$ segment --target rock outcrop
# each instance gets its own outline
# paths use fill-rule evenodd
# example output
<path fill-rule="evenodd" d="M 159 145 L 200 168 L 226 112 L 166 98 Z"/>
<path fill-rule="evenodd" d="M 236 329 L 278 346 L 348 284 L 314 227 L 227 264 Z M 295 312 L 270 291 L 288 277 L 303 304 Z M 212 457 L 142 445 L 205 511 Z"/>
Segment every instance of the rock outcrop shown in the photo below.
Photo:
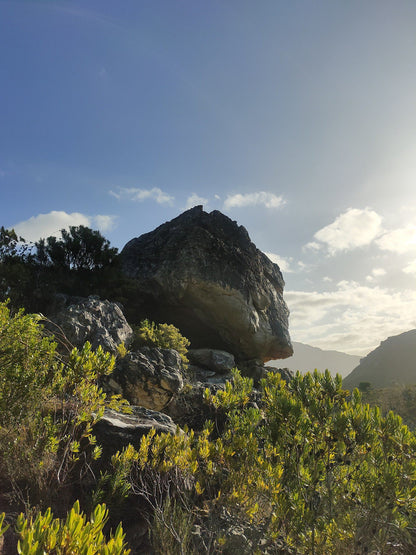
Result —
<path fill-rule="evenodd" d="M 279 268 L 251 243 L 247 230 L 218 211 L 207 213 L 198 205 L 151 232 L 129 241 L 121 252 L 124 273 L 133 280 L 135 291 L 128 309 L 136 321 L 148 317 L 159 322 L 173 323 L 190 339 L 192 348 L 215 348 L 231 352 L 238 360 L 259 359 L 266 361 L 290 356 L 293 352 L 288 331 L 288 310 L 283 299 L 284 281 Z"/>
<path fill-rule="evenodd" d="M 71 345 L 81 348 L 87 340 L 95 350 L 100 346 L 106 351 L 116 354 L 118 345 L 123 342 L 128 345 L 132 339 L 133 332 L 124 315 L 120 305 L 106 300 L 101 300 L 94 295 L 87 298 L 68 299 L 68 305 L 63 307 L 51 319 L 55 325 L 47 325 L 50 329 L 59 339 L 61 335 L 63 340 Z"/>
<path fill-rule="evenodd" d="M 138 350 L 130 352 L 123 358 L 117 361 L 116 367 L 110 379 L 110 385 L 114 383 L 118 384 L 114 388 L 116 392 L 120 392 L 131 404 L 158 411 L 163 410 L 171 400 L 183 387 L 183 380 L 181 372 L 182 364 L 180 356 L 175 350 L 143 347 Z"/>

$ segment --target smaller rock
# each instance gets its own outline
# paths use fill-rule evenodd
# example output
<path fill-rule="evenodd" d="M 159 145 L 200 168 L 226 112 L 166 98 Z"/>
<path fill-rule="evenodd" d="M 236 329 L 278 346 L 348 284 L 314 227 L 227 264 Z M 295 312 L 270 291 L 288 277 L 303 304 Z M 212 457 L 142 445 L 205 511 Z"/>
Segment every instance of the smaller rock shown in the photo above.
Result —
<path fill-rule="evenodd" d="M 49 329 L 59 338 L 61 330 L 71 345 L 81 348 L 86 341 L 90 342 L 94 350 L 100 346 L 106 351 L 117 354 L 117 346 L 123 342 L 127 345 L 131 342 L 134 333 L 126 320 L 119 304 L 105 300 L 101 300 L 96 296 L 91 296 L 87 298 L 78 298 L 76 302 L 63 308 L 51 319 L 55 325 L 48 325 Z"/>
<path fill-rule="evenodd" d="M 220 389 L 224 389 L 224 385 L 217 385 L 199 382 L 192 385 L 188 383 L 179 394 L 174 397 L 172 401 L 166 409 L 165 412 L 170 415 L 179 426 L 184 427 L 185 425 L 194 430 L 202 430 L 206 421 L 215 419 L 215 410 L 204 401 L 204 393 L 207 388 L 215 395 Z"/>
<path fill-rule="evenodd" d="M 136 351 L 130 352 L 123 358 L 118 360 L 114 371 L 111 377 L 121 388 L 124 397 L 132 404 L 158 411 L 163 410 L 169 403 L 174 395 L 178 393 L 183 388 L 182 363 L 179 353 L 172 349 L 160 349 L 148 347 L 143 347 Z"/>
<path fill-rule="evenodd" d="M 222 350 L 204 348 L 202 349 L 193 349 L 189 350 L 187 355 L 191 363 L 197 366 L 199 366 L 217 373 L 226 373 L 236 366 L 235 362 L 234 355 Z"/>
<path fill-rule="evenodd" d="M 153 428 L 159 433 L 175 433 L 177 428 L 172 419 L 168 416 L 159 412 L 136 406 L 132 406 L 132 414 L 123 414 L 111 409 L 105 409 L 103 418 L 95 425 L 94 430 L 98 444 L 102 445 L 105 457 L 131 444 L 137 449 L 139 445 L 141 438 Z"/>
<path fill-rule="evenodd" d="M 253 379 L 254 386 L 257 387 L 261 379 L 265 377 L 266 373 L 269 370 L 265 366 L 262 360 L 258 359 L 251 359 L 253 360 L 243 361 L 239 362 L 238 367 L 242 375 Z"/>
<path fill-rule="evenodd" d="M 211 378 L 217 376 L 216 372 L 209 370 L 190 364 L 188 367 L 188 374 L 190 377 L 190 381 L 193 382 L 204 382 L 209 378 Z"/>
<path fill-rule="evenodd" d="M 256 359 L 246 361 L 239 363 L 238 367 L 242 375 L 253 379 L 254 386 L 257 387 L 259 384 L 261 379 L 266 377 L 267 372 L 276 372 L 280 373 L 283 379 L 287 382 L 291 380 L 294 374 L 288 369 L 283 367 L 283 369 L 270 366 L 265 366 L 262 360 Z"/>
<path fill-rule="evenodd" d="M 276 372 L 280 374 L 283 380 L 284 380 L 288 383 L 293 379 L 294 373 L 288 368 L 279 368 L 270 366 L 266 366 L 266 371 Z"/>

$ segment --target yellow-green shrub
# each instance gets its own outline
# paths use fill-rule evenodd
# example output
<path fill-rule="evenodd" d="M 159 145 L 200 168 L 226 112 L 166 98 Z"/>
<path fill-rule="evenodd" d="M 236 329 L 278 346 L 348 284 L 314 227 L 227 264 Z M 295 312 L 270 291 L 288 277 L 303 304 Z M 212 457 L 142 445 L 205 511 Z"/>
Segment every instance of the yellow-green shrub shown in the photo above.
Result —
<path fill-rule="evenodd" d="M 125 544 L 123 530 L 120 523 L 115 532 L 108 540 L 104 537 L 103 529 L 108 519 L 108 511 L 105 505 L 97 505 L 88 521 L 80 509 L 79 503 L 77 500 L 64 519 L 54 518 L 50 507 L 43 513 L 38 513 L 35 518 L 27 518 L 21 513 L 17 519 L 16 529 L 19 535 L 17 550 L 20 555 L 37 555 L 53 553 L 57 555 L 128 555 L 130 551 Z"/>
<path fill-rule="evenodd" d="M 134 334 L 133 349 L 136 349 L 142 346 L 150 346 L 159 348 L 172 349 L 176 350 L 181 357 L 183 364 L 186 366 L 189 362 L 186 356 L 190 343 L 188 339 L 182 336 L 178 328 L 171 324 L 161 323 L 163 324 L 156 324 L 148 320 L 143 320 L 138 326 L 134 328 Z"/>
<path fill-rule="evenodd" d="M 217 439 L 212 439 L 213 424 L 207 425 L 202 433 L 150 434 L 143 438 L 140 446 L 138 464 L 145 474 L 151 469 L 150 484 L 165 484 L 165 496 L 172 496 L 200 518 L 202 507 L 206 525 L 210 512 L 225 509 L 248 528 L 254 524 L 268 542 L 278 540 L 285 552 L 337 555 L 359 552 L 372 552 L 413 554 L 416 548 L 416 437 L 402 422 L 400 417 L 390 412 L 384 419 L 379 410 L 362 403 L 360 393 L 356 389 L 351 397 L 342 388 L 341 378 L 316 372 L 308 375 L 297 374 L 288 384 L 277 374 L 270 373 L 262 382 L 262 393 L 258 408 L 248 405 L 249 384 L 236 373 L 232 382 L 214 396 L 206 392 L 206 401 L 226 415 L 225 426 Z M 143 482 L 136 491 L 146 496 L 152 493 Z M 184 482 L 188 484 L 187 497 L 182 490 Z"/>
<path fill-rule="evenodd" d="M 44 336 L 40 316 L 25 314 L 22 310 L 13 316 L 5 303 L 0 303 L 0 469 L 3 479 L 12 483 L 24 481 L 31 491 L 37 488 L 54 491 L 55 487 L 64 482 L 72 466 L 79 460 L 81 451 L 89 452 L 92 458 L 99 458 L 101 450 L 96 444 L 92 430 L 95 423 L 102 417 L 105 406 L 127 411 L 127 403 L 118 396 L 108 398 L 98 385 L 99 378 L 112 372 L 115 358 L 99 348 L 94 352 L 88 342 L 81 350 L 73 349 L 68 357 L 59 357 L 54 340 Z"/>

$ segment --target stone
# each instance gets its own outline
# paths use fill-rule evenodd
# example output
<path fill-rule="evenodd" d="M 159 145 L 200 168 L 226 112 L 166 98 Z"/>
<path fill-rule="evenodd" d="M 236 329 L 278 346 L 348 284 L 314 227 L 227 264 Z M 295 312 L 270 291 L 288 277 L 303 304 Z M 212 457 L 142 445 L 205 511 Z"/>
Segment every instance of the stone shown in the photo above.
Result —
<path fill-rule="evenodd" d="M 206 349 L 190 349 L 187 354 L 187 357 L 191 363 L 195 365 L 217 373 L 226 373 L 236 366 L 235 359 L 233 355 L 225 351 L 205 348 Z"/>
<path fill-rule="evenodd" d="M 293 352 L 288 330 L 288 310 L 283 298 L 284 281 L 279 267 L 275 264 L 251 242 L 247 230 L 217 210 L 206 214 L 201 206 L 196 206 L 154 230 L 128 242 L 121 253 L 123 271 L 132 281 L 133 294 L 127 305 L 129 320 L 137 322 L 144 318 L 175 324 L 191 342 L 192 349 L 213 348 L 230 352 L 239 360 L 258 358 L 264 361 L 289 357 Z"/>
<path fill-rule="evenodd" d="M 259 359 L 252 359 L 254 360 L 245 361 L 239 364 L 239 369 L 242 375 L 253 379 L 254 386 L 258 387 L 261 379 L 266 377 L 267 372 L 276 372 L 280 373 L 282 378 L 287 382 L 291 380 L 293 376 L 293 372 L 286 368 L 278 368 L 266 365 Z"/>
<path fill-rule="evenodd" d="M 254 359 L 246 361 L 239 364 L 239 369 L 242 375 L 253 379 L 254 386 L 257 387 L 261 379 L 265 377 L 267 370 L 268 372 L 268 367 L 265 366 L 262 360 L 258 359 Z"/>
<path fill-rule="evenodd" d="M 208 382 L 198 382 L 193 384 L 187 384 L 179 394 L 174 397 L 164 412 L 173 418 L 174 421 L 181 427 L 187 426 L 192 429 L 197 430 L 202 430 L 207 420 L 215 420 L 216 415 L 214 409 L 204 401 L 204 393 L 207 387 L 214 396 L 220 389 L 224 389 L 225 384 L 212 384 Z"/>
<path fill-rule="evenodd" d="M 279 368 L 271 366 L 267 366 L 265 371 L 268 371 L 280 373 L 282 379 L 288 383 L 292 380 L 294 376 L 294 372 L 288 368 Z"/>
<path fill-rule="evenodd" d="M 78 298 L 73 303 L 69 297 L 70 304 L 62 307 L 58 313 L 51 317 L 53 324 L 48 324 L 48 328 L 60 339 L 70 343 L 69 347 L 73 346 L 81 348 L 87 340 L 95 350 L 100 346 L 106 351 L 116 354 L 118 345 L 123 342 L 128 346 L 133 337 L 133 332 L 125 317 L 119 304 L 105 300 L 101 300 L 94 295 L 87 298 Z"/>
<path fill-rule="evenodd" d="M 175 433 L 177 426 L 169 416 L 156 411 L 150 410 L 143 407 L 131 406 L 132 414 L 124 414 L 111 409 L 106 408 L 103 416 L 99 422 L 95 425 L 94 430 L 98 444 L 102 445 L 104 452 L 105 458 L 131 444 L 138 450 L 140 442 L 142 436 L 146 434 L 153 428 L 159 433 Z"/>
<path fill-rule="evenodd" d="M 113 390 L 120 393 L 132 404 L 158 411 L 163 410 L 169 403 L 174 395 L 178 393 L 183 387 L 182 362 L 179 353 L 172 349 L 161 349 L 149 347 L 143 347 L 138 350 L 128 353 L 122 358 L 117 360 L 116 367 L 109 380 L 108 385 L 114 382 L 120 387 L 119 392 L 113 384 Z"/>

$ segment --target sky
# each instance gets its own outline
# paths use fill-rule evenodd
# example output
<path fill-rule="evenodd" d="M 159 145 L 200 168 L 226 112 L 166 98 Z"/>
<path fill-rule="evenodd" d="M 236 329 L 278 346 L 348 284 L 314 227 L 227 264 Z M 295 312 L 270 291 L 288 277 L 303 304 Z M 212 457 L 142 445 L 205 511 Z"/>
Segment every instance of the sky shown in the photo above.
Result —
<path fill-rule="evenodd" d="M 198 203 L 207 211 L 218 209 L 247 229 L 253 242 L 281 267 L 286 284 L 284 296 L 290 310 L 291 339 L 318 347 L 364 356 L 384 339 L 416 327 L 416 2 L 412 0 L 257 0 L 81 0 L 0 0 L 0 225 L 14 229 L 30 242 L 56 233 L 70 225 L 87 225 L 98 230 L 120 250 L 128 240 L 151 230 Z"/>

